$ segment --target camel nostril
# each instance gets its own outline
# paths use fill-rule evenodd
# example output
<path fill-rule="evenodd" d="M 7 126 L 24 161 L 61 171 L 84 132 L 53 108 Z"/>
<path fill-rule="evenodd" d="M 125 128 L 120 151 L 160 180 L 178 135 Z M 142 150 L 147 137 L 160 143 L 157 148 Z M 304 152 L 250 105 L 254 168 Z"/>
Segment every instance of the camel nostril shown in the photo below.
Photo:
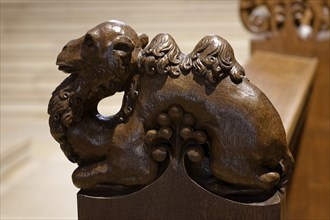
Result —
<path fill-rule="evenodd" d="M 67 45 L 65 45 L 62 50 L 66 50 L 67 49 Z"/>

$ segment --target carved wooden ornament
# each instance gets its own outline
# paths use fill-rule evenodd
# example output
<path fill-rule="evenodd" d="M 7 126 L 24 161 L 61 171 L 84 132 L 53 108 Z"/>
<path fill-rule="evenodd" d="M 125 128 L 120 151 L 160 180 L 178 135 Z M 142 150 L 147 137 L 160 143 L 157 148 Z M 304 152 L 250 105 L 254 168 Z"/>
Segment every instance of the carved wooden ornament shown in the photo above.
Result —
<path fill-rule="evenodd" d="M 330 0 L 240 0 L 240 13 L 244 26 L 251 32 L 265 35 L 268 37 L 276 37 L 279 35 L 284 35 L 289 38 L 296 36 L 301 39 L 308 39 L 325 38 L 321 36 L 324 35 L 329 36 L 330 23 L 329 13 L 330 15 Z"/>
<path fill-rule="evenodd" d="M 73 182 L 78 188 L 92 190 L 106 190 L 124 194 L 140 190 L 154 182 L 170 167 L 174 169 L 184 169 L 192 181 L 214 194 L 239 201 L 243 198 L 251 202 L 258 197 L 269 197 L 285 184 L 293 168 L 293 159 L 286 143 L 286 136 L 280 117 L 266 96 L 246 78 L 243 68 L 235 59 L 233 49 L 225 39 L 215 35 L 209 35 L 200 40 L 189 55 L 183 54 L 174 40 L 169 34 L 158 34 L 148 45 L 148 38 L 145 34 L 138 35 L 130 26 L 118 21 L 109 21 L 100 24 L 87 32 L 84 36 L 68 43 L 58 56 L 57 61 L 60 70 L 70 75 L 55 89 L 50 100 L 48 109 L 51 133 L 69 160 L 79 165 L 72 175 Z M 120 111 L 115 116 L 105 117 L 98 113 L 97 106 L 102 99 L 124 90 L 123 104 Z"/>

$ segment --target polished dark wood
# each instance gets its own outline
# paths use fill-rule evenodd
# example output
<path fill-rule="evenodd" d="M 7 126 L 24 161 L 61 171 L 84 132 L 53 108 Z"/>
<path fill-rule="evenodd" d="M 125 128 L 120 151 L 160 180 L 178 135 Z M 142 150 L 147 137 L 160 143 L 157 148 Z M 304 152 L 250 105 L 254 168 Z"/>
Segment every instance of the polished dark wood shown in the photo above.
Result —
<path fill-rule="evenodd" d="M 247 219 L 262 220 L 274 220 L 283 219 L 285 210 L 284 203 L 284 195 L 278 192 L 266 201 L 258 203 L 241 203 L 232 201 L 218 196 L 207 191 L 191 180 L 185 171 L 180 167 L 170 166 L 161 177 L 153 183 L 139 191 L 128 195 L 108 196 L 104 196 L 104 194 L 95 193 L 81 190 L 78 194 L 78 217 L 80 220 L 95 219 L 115 219 L 127 220 L 142 219 L 151 220 L 155 219 L 166 220 L 186 219 L 197 220 L 221 219 L 236 220 Z"/>

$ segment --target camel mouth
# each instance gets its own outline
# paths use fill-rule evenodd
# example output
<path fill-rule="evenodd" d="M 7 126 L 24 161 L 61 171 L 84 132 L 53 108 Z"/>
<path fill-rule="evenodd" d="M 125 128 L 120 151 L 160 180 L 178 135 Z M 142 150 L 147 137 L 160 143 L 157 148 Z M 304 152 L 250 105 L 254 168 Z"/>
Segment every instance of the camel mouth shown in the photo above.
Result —
<path fill-rule="evenodd" d="M 73 66 L 65 64 L 58 64 L 58 70 L 62 71 L 66 73 L 72 73 L 77 71 Z"/>

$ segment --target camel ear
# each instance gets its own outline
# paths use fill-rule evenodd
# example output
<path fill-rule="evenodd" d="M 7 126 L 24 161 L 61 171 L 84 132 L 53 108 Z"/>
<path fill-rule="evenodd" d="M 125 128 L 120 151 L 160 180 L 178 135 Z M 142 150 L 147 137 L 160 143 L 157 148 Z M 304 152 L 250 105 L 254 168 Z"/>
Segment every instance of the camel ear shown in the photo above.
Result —
<path fill-rule="evenodd" d="M 147 45 L 149 41 L 148 36 L 145 34 L 139 34 L 139 38 L 141 43 L 141 47 L 144 49 Z"/>

